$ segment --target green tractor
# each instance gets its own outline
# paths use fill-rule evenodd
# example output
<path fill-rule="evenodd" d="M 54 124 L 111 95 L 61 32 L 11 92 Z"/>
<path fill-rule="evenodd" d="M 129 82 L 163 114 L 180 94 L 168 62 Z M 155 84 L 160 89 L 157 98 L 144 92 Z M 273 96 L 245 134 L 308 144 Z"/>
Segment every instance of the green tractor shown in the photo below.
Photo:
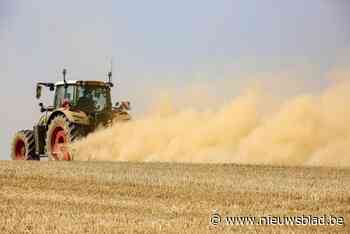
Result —
<path fill-rule="evenodd" d="M 38 122 L 33 128 L 33 130 L 22 130 L 16 133 L 13 139 L 11 147 L 11 158 L 14 160 L 40 160 L 41 157 L 48 157 L 49 160 L 73 160 L 73 156 L 69 151 L 67 146 L 78 139 L 85 136 L 94 131 L 100 126 L 108 126 L 117 121 L 126 121 L 131 119 L 129 114 L 130 106 L 130 102 L 117 102 L 115 106 L 112 106 L 110 90 L 114 86 L 111 81 L 112 73 L 108 72 L 108 82 L 98 81 L 66 81 L 66 69 L 63 69 L 63 81 L 55 83 L 39 82 L 36 87 L 36 98 L 40 99 L 42 91 L 42 87 L 48 87 L 50 91 L 55 91 L 53 105 L 45 107 L 43 103 L 39 103 L 41 113 L 43 113 Z"/>

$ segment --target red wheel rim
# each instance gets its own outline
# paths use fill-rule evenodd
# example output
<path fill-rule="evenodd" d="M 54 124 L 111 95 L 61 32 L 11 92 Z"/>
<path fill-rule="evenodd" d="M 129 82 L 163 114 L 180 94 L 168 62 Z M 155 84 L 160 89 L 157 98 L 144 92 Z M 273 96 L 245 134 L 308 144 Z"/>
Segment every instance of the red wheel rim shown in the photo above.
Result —
<path fill-rule="evenodd" d="M 56 127 L 53 132 L 52 134 L 51 143 L 51 152 L 55 160 L 70 160 L 70 155 L 66 147 L 66 146 L 68 142 L 67 137 L 63 128 L 61 127 Z"/>
<path fill-rule="evenodd" d="M 26 153 L 25 144 L 23 140 L 22 139 L 18 139 L 15 145 L 15 160 L 24 160 L 25 158 Z"/>

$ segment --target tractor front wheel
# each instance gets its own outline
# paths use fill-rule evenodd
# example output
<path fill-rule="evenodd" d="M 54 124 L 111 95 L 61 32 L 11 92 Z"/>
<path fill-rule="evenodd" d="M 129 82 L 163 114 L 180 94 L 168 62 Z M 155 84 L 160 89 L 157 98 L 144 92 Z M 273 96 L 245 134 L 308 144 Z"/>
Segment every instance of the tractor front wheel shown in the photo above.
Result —
<path fill-rule="evenodd" d="M 66 117 L 62 115 L 57 115 L 51 122 L 48 128 L 46 142 L 47 152 L 49 160 L 64 160 L 68 161 L 73 159 L 68 149 L 68 145 L 74 141 L 80 136 L 79 131 L 78 125 L 70 122 Z"/>
<path fill-rule="evenodd" d="M 37 160 L 41 159 L 35 154 L 35 143 L 33 131 L 29 130 L 22 130 L 18 132 L 17 132 L 14 137 L 12 142 L 11 151 L 11 156 L 12 160 Z"/>

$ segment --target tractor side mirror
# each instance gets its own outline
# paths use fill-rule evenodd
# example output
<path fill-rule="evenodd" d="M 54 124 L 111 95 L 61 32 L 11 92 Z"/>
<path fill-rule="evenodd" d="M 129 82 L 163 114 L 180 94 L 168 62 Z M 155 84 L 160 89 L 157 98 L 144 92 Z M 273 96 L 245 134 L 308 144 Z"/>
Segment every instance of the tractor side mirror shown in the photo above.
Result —
<path fill-rule="evenodd" d="M 37 84 L 36 91 L 36 97 L 38 100 L 41 96 L 42 90 L 42 86 L 38 85 Z"/>

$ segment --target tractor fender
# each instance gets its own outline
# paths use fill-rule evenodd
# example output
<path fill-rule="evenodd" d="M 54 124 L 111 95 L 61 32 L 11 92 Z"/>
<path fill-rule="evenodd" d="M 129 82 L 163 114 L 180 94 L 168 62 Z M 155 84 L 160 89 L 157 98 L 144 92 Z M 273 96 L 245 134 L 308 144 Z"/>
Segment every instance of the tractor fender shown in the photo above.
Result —
<path fill-rule="evenodd" d="M 90 123 L 89 117 L 83 112 L 79 111 L 79 112 L 68 110 L 70 109 L 64 108 L 60 108 L 50 113 L 50 114 L 48 118 L 48 124 L 50 123 L 52 119 L 58 115 L 64 115 L 70 122 L 82 125 L 89 125 Z"/>

